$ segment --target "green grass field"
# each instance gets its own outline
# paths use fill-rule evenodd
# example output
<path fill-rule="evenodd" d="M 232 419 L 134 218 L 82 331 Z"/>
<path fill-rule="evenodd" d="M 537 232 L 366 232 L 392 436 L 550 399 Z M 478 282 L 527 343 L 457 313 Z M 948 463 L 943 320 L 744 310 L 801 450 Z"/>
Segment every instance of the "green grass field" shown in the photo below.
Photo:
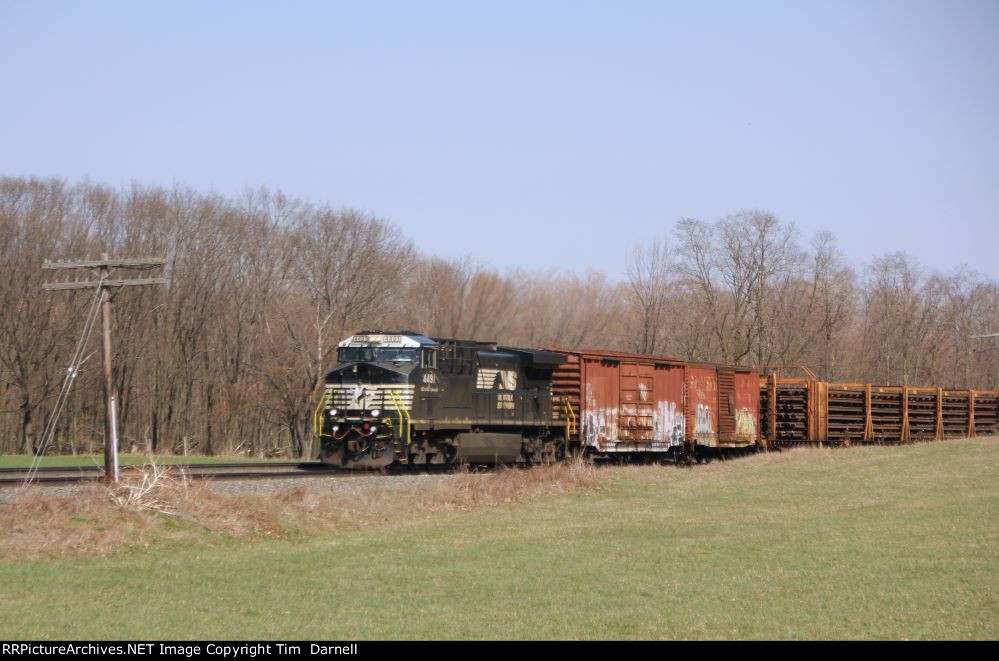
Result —
<path fill-rule="evenodd" d="M 170 464 L 235 463 L 255 463 L 271 460 L 248 457 L 157 455 L 153 460 L 159 464 Z M 104 455 L 53 455 L 42 457 L 38 465 L 42 467 L 68 467 L 75 468 L 81 466 L 104 466 Z M 27 455 L 0 455 L 0 468 L 27 468 L 31 466 L 34 457 Z M 119 465 L 143 465 L 149 462 L 149 455 L 139 455 L 121 454 L 119 458 Z M 288 461 L 288 459 L 275 459 L 272 461 Z"/>
<path fill-rule="evenodd" d="M 434 513 L 342 532 L 249 541 L 212 537 L 195 544 L 165 541 L 108 556 L 76 556 L 0 562 L 0 638 L 143 639 L 267 638 L 330 639 L 777 638 L 994 639 L 999 636 L 999 438 L 899 447 L 783 452 L 692 468 L 628 467 L 599 470 L 603 488 L 527 502 L 478 507 L 469 511 Z"/>

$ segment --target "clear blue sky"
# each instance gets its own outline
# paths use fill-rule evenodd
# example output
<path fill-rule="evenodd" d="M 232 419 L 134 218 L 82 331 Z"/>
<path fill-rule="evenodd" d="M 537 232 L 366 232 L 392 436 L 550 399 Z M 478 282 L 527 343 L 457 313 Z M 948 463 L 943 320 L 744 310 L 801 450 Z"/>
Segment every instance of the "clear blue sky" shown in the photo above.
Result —
<path fill-rule="evenodd" d="M 762 208 L 796 224 L 807 238 L 818 229 L 831 229 L 856 265 L 888 251 L 905 250 L 930 267 L 946 271 L 961 263 L 999 280 L 999 2 L 992 0 L 645 2 L 608 1 L 314 2 L 60 2 L 0 0 L 0 173 L 170 186 L 176 183 L 229 194 L 261 184 L 311 199 L 367 210 L 400 226 L 427 253 L 450 257 L 468 254 L 497 268 L 549 266 L 556 256 L 621 277 L 629 247 L 666 231 L 682 216 L 712 219 L 741 209 Z"/>

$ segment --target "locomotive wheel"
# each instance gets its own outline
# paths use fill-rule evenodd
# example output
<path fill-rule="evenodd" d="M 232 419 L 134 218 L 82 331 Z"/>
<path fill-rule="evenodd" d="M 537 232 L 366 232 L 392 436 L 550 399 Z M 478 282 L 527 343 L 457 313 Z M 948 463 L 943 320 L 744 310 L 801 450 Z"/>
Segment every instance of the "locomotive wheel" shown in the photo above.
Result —
<path fill-rule="evenodd" d="M 547 465 L 558 463 L 564 460 L 564 444 L 560 441 L 552 441 L 546 442 L 542 441 L 542 463 Z"/>
<path fill-rule="evenodd" d="M 532 465 L 537 465 L 545 463 L 546 458 L 544 445 L 539 439 L 533 438 L 524 438 L 522 446 L 522 453 L 525 464 Z"/>

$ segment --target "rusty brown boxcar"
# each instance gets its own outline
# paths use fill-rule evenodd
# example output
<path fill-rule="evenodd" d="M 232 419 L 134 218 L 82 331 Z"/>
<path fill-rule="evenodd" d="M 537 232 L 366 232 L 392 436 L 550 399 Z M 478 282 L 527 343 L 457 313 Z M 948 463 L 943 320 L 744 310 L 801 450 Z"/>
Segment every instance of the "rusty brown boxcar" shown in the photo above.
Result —
<path fill-rule="evenodd" d="M 754 370 L 739 367 L 706 365 L 689 365 L 687 369 L 686 390 L 687 397 L 688 427 L 696 445 L 703 448 L 741 448 L 753 446 L 757 443 L 759 423 L 759 377 Z"/>
<path fill-rule="evenodd" d="M 712 453 L 722 448 L 741 448 L 756 445 L 759 404 L 758 375 L 749 369 L 725 366 L 691 364 L 669 357 L 601 350 L 547 349 L 567 356 L 567 361 L 555 370 L 552 383 L 553 400 L 560 416 L 566 420 L 570 443 L 596 454 L 645 453 L 667 453 L 683 456 Z"/>

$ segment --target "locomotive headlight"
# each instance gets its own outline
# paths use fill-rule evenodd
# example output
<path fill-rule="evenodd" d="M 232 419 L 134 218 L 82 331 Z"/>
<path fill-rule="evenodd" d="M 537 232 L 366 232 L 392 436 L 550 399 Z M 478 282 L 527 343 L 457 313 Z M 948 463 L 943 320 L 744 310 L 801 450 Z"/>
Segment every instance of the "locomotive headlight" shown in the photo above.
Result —
<path fill-rule="evenodd" d="M 372 425 L 370 431 L 373 433 L 377 432 L 378 428 L 379 427 Z"/>
<path fill-rule="evenodd" d="M 380 410 L 378 409 L 373 409 L 370 411 L 370 415 L 377 418 L 380 414 Z"/>
<path fill-rule="evenodd" d="M 333 408 L 329 410 L 329 415 L 332 417 L 336 416 L 338 413 L 338 409 L 334 408 Z"/>
<path fill-rule="evenodd" d="M 331 427 L 333 433 L 336 433 L 339 429 L 339 425 L 333 425 L 332 428 Z"/>

